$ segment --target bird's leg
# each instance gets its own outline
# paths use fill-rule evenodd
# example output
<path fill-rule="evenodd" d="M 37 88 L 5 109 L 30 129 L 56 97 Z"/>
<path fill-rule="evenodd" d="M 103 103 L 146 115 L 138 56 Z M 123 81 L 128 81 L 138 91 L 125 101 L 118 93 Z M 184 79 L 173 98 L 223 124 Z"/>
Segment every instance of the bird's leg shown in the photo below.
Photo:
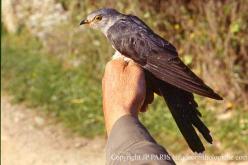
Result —
<path fill-rule="evenodd" d="M 120 51 L 115 51 L 114 55 L 112 57 L 113 61 L 115 59 L 120 59 L 120 58 L 127 62 L 131 61 L 133 59 L 131 59 L 127 57 L 126 57 L 119 52 Z"/>

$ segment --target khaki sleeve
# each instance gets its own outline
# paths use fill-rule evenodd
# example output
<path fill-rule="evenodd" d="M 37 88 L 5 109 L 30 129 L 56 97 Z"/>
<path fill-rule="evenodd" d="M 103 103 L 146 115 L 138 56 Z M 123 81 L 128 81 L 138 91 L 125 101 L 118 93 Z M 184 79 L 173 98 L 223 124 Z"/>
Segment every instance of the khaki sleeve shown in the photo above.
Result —
<path fill-rule="evenodd" d="M 156 142 L 151 136 L 145 127 L 140 123 L 138 119 L 130 115 L 125 115 L 119 119 L 114 125 L 112 129 L 108 138 L 106 149 L 106 165 L 125 164 L 145 164 L 158 165 L 162 164 L 164 165 L 175 164 L 172 159 L 164 148 L 158 144 Z"/>

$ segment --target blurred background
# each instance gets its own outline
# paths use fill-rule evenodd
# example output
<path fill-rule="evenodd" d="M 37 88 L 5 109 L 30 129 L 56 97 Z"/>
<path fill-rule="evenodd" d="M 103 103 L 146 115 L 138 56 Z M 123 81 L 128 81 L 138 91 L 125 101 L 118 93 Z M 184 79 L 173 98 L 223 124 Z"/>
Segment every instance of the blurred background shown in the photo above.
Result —
<path fill-rule="evenodd" d="M 206 145 L 206 154 L 222 155 L 226 154 L 243 155 L 248 153 L 248 47 L 248 0 L 204 0 L 200 1 L 194 0 L 148 0 L 144 1 L 138 0 L 20 0 L 3 0 L 2 4 L 1 23 L 1 88 L 2 98 L 11 96 L 11 105 L 25 104 L 25 107 L 42 111 L 50 118 L 61 124 L 72 134 L 84 138 L 105 138 L 105 133 L 102 113 L 101 92 L 101 79 L 105 65 L 114 52 L 104 35 L 99 32 L 79 26 L 79 22 L 90 12 L 96 9 L 104 7 L 112 7 L 122 12 L 136 15 L 141 18 L 156 32 L 175 45 L 181 58 L 190 68 L 223 97 L 225 101 L 217 101 L 195 95 L 196 99 L 199 104 L 199 109 L 203 115 L 202 119 L 210 129 L 214 140 L 212 145 Z M 155 97 L 155 101 L 149 108 L 148 112 L 141 115 L 141 120 L 158 142 L 165 146 L 168 151 L 173 154 L 192 154 L 179 131 L 164 102 L 161 98 Z"/>

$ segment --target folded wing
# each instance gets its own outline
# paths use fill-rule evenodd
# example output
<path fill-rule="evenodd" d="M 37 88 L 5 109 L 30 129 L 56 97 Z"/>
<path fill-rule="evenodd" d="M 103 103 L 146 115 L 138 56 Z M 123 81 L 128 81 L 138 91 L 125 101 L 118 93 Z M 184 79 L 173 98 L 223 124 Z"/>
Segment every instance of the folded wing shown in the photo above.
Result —
<path fill-rule="evenodd" d="M 156 34 L 138 18 L 133 16 L 130 16 L 125 19 L 118 20 L 112 27 L 110 27 L 107 33 L 107 37 L 115 48 L 117 50 L 124 55 L 132 59 L 139 64 L 145 69 L 151 72 L 157 78 L 177 87 L 186 91 L 195 93 L 197 94 L 215 99 L 223 99 L 210 88 L 187 67 L 179 58 L 176 50 L 174 46 Z"/>
<path fill-rule="evenodd" d="M 209 87 L 198 77 L 180 60 L 178 56 L 172 57 L 165 54 L 168 52 L 158 52 L 147 57 L 147 62 L 145 66 L 145 68 L 151 72 L 156 77 L 168 83 L 186 91 L 195 93 L 204 96 L 219 100 L 223 99 L 217 94 Z"/>

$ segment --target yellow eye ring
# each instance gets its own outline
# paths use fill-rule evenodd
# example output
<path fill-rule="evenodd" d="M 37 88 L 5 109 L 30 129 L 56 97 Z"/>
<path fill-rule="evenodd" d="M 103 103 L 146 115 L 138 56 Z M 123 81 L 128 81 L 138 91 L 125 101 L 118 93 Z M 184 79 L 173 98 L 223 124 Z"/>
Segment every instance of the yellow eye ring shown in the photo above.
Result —
<path fill-rule="evenodd" d="M 99 21 L 102 20 L 102 16 L 100 15 L 99 15 L 95 17 L 95 20 Z"/>

